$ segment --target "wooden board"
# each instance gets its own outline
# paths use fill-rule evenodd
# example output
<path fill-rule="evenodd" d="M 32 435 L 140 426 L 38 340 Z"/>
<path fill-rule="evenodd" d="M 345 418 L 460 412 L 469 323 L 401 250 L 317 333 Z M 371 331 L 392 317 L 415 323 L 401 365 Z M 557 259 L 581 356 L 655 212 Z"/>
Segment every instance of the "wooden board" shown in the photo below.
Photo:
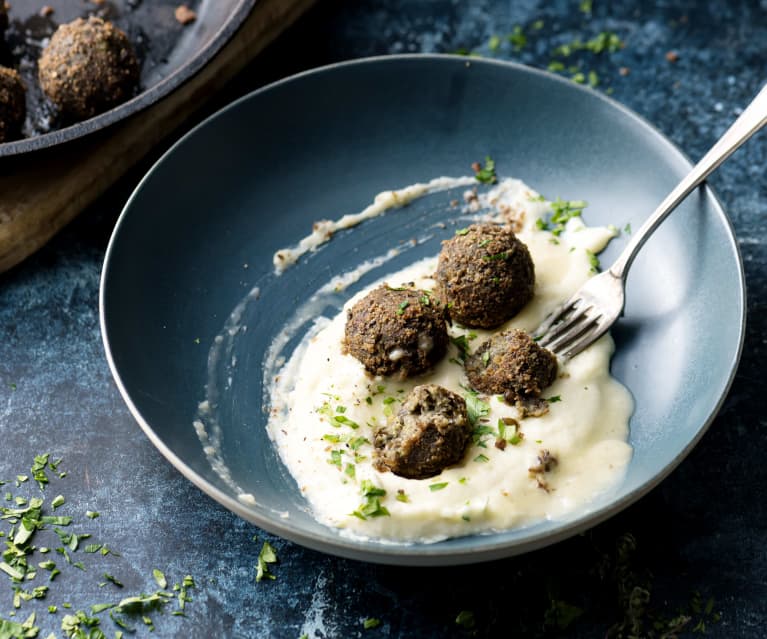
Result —
<path fill-rule="evenodd" d="M 4 163 L 0 180 L 0 272 L 10 269 L 41 247 L 55 234 L 105 191 L 167 135 L 171 133 L 250 62 L 268 44 L 312 5 L 315 0 L 258 0 L 251 14 L 234 37 L 203 70 L 165 99 L 122 123 L 86 138 L 52 150 L 12 159 Z"/>

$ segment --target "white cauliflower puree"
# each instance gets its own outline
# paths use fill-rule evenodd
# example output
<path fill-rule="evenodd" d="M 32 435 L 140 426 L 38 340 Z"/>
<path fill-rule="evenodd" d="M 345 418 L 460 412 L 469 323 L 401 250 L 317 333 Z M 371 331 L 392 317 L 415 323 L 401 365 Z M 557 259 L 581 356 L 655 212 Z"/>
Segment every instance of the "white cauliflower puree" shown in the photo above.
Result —
<path fill-rule="evenodd" d="M 558 378 L 541 396 L 549 400 L 550 412 L 540 417 L 522 417 L 516 408 L 497 396 L 471 395 L 457 344 L 451 344 L 444 359 L 428 373 L 406 381 L 368 375 L 359 361 L 341 351 L 347 308 L 383 281 L 394 287 L 413 281 L 419 289 L 435 290 L 436 255 L 390 275 L 356 295 L 334 319 L 318 323 L 281 369 L 270 386 L 271 410 L 267 429 L 283 460 L 319 521 L 355 537 L 401 542 L 431 542 L 457 536 L 510 529 L 587 510 L 594 498 L 617 485 L 633 452 L 627 441 L 632 402 L 629 392 L 608 373 L 614 343 L 608 334 L 570 361 L 560 361 Z M 511 327 L 533 330 L 549 312 L 593 274 L 593 255 L 600 251 L 614 234 L 609 228 L 585 227 L 579 216 L 572 217 L 557 237 L 535 222 L 551 213 L 550 204 L 519 180 L 505 179 L 484 195 L 465 194 L 469 209 L 487 219 L 513 223 L 518 237 L 528 246 L 535 264 L 535 298 L 511 321 L 492 332 L 453 326 L 448 329 L 452 338 L 464 337 L 471 353 L 491 334 Z M 470 416 L 475 419 L 474 433 L 461 462 L 428 479 L 408 479 L 373 468 L 374 426 L 387 420 L 414 386 L 432 382 L 469 398 Z M 519 427 L 503 425 L 502 418 L 515 418 Z M 348 273 L 344 281 L 355 281 Z"/>

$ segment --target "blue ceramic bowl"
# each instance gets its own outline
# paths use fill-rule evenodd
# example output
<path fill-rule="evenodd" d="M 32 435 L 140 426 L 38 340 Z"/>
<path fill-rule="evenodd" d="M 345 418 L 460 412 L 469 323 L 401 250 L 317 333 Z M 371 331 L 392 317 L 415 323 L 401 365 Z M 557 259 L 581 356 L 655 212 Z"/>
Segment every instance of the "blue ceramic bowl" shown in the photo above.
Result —
<path fill-rule="evenodd" d="M 712 193 L 705 188 L 689 197 L 646 245 L 630 271 L 626 315 L 612 331 L 617 344 L 611 371 L 632 393 L 637 405 L 629 426 L 634 455 L 625 478 L 615 490 L 569 518 L 500 533 L 406 546 L 349 540 L 316 522 L 265 433 L 263 361 L 269 345 L 299 304 L 332 276 L 430 229 L 428 239 L 351 288 L 348 293 L 416 258 L 436 253 L 442 238 L 432 224 L 450 215 L 445 194 L 431 196 L 338 235 L 320 251 L 308 255 L 278 278 L 272 271 L 272 254 L 307 234 L 313 221 L 361 211 L 378 192 L 441 176 L 470 175 L 470 163 L 492 155 L 501 175 L 519 177 L 546 196 L 588 200 L 586 222 L 637 228 L 691 166 L 683 154 L 641 118 L 600 94 L 549 74 L 512 64 L 448 56 L 398 56 L 356 61 L 315 70 L 275 83 L 232 104 L 187 134 L 152 169 L 129 200 L 117 224 L 106 257 L 101 284 L 101 320 L 106 353 L 122 395 L 147 436 L 182 473 L 213 498 L 264 529 L 319 551 L 375 562 L 417 565 L 456 564 L 497 558 L 531 550 L 578 533 L 628 506 L 660 482 L 689 453 L 713 419 L 733 378 L 743 341 L 745 309 L 743 268 L 730 224 Z M 199 403 L 217 385 L 219 457 L 231 474 L 216 472 L 193 427 Z M 218 336 L 226 333 L 229 315 L 256 286 L 260 292 L 240 308 L 246 329 L 227 345 L 226 362 L 208 360 Z M 603 265 L 612 260 L 625 242 L 625 233 L 602 256 Z M 255 505 L 237 500 L 239 490 L 255 495 Z"/>

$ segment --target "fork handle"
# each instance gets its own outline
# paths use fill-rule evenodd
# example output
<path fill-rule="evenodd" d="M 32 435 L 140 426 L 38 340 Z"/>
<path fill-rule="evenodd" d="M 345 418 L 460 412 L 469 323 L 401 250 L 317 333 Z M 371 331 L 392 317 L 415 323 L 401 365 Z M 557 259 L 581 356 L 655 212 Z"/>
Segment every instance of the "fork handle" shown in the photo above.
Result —
<path fill-rule="evenodd" d="M 759 93 L 723 135 L 664 200 L 635 234 L 609 270 L 614 276 L 623 280 L 637 253 L 651 234 L 670 213 L 725 160 L 746 141 L 767 123 L 767 84 Z"/>

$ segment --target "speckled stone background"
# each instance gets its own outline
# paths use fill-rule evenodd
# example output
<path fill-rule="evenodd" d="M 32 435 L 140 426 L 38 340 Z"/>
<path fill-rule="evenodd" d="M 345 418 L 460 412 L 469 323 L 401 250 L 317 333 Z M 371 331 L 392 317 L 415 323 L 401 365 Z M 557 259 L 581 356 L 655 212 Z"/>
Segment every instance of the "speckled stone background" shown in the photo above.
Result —
<path fill-rule="evenodd" d="M 698 447 L 662 485 L 631 508 L 587 534 L 519 558 L 460 568 L 412 569 L 369 565 L 325 556 L 272 537 L 233 516 L 195 488 L 162 458 L 134 423 L 113 384 L 102 349 L 98 323 L 98 281 L 107 238 L 125 200 L 153 158 L 148 160 L 35 256 L 0 278 L 0 481 L 28 472 L 34 455 L 46 451 L 63 458 L 64 479 L 53 478 L 46 497 L 63 494 L 68 502 L 55 513 L 75 516 L 74 532 L 94 534 L 86 543 L 106 543 L 121 555 L 71 553 L 87 569 L 83 572 L 53 553 L 61 571 L 43 601 L 22 602 L 17 621 L 36 610 L 42 638 L 59 630 L 65 601 L 75 610 L 157 589 L 151 569 L 160 568 L 172 583 L 191 573 L 197 584 L 184 617 L 154 612 L 154 637 L 520 637 L 691 636 L 757 638 L 767 633 L 767 510 L 762 496 L 767 480 L 763 451 L 767 441 L 767 397 L 760 368 L 766 354 L 767 247 L 763 235 L 767 213 L 767 182 L 764 177 L 767 138 L 762 133 L 710 179 L 734 225 L 745 264 L 749 296 L 748 329 L 742 363 L 722 411 Z M 578 53 L 567 59 L 564 74 L 596 72 L 601 90 L 643 115 L 693 158 L 699 158 L 764 83 L 767 58 L 767 1 L 594 2 L 591 11 L 577 1 L 325 0 L 278 40 L 217 102 L 218 106 L 267 82 L 310 67 L 354 57 L 403 52 L 451 52 L 461 49 L 546 68 L 557 46 L 612 30 L 625 42 L 625 48 L 610 54 Z M 254 582 L 258 551 L 266 539 L 277 549 L 276 579 Z M 12 584 L 0 573 L 0 620 L 14 611 Z M 35 485 L 10 482 L 0 492 L 35 495 Z M 518 24 L 528 39 L 520 49 L 506 40 Z M 52 531 L 39 532 L 38 544 L 59 545 Z M 103 612 L 102 626 L 110 638 L 117 629 Z M 473 612 L 473 623 L 456 624 L 460 611 Z M 99 586 L 107 572 L 125 584 Z M 365 630 L 363 619 L 380 618 L 380 626 Z M 85 510 L 100 511 L 99 519 L 85 519 Z M 139 618 L 137 636 L 150 635 Z"/>

